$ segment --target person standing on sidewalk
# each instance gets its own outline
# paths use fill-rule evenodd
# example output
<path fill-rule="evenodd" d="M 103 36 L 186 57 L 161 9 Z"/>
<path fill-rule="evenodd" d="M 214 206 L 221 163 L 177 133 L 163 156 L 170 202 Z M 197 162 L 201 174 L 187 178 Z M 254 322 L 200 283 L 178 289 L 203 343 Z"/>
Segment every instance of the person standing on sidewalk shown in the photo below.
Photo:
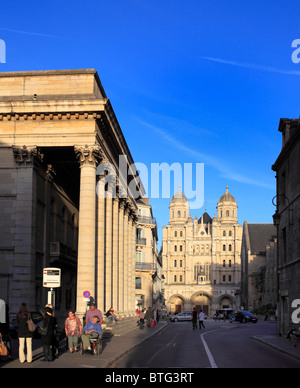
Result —
<path fill-rule="evenodd" d="M 32 362 L 32 344 L 33 332 L 30 332 L 28 328 L 28 324 L 27 322 L 29 318 L 30 315 L 29 310 L 25 302 L 20 305 L 19 311 L 17 314 L 18 331 L 19 345 L 19 359 L 20 363 L 24 363 L 26 361 L 25 352 L 25 343 L 26 341 L 27 358 L 27 362 Z"/>
<path fill-rule="evenodd" d="M 49 307 L 46 307 L 44 311 L 45 311 L 45 317 L 43 321 L 41 329 L 42 329 L 41 340 L 42 340 L 43 350 L 44 355 L 45 359 L 42 361 L 53 361 L 54 354 L 53 350 L 53 346 L 55 337 L 55 332 L 57 325 L 56 317 L 55 319 L 52 315 L 53 310 Z"/>
<path fill-rule="evenodd" d="M 87 311 L 85 319 L 85 324 L 88 324 L 86 323 L 91 322 L 94 316 L 97 315 L 99 320 L 99 324 L 102 325 L 103 321 L 103 319 L 102 312 L 98 309 L 97 308 L 95 303 L 92 303 L 89 310 Z"/>
<path fill-rule="evenodd" d="M 81 333 L 82 327 L 82 326 L 81 322 L 79 318 L 75 316 L 75 311 L 71 310 L 70 309 L 68 318 L 65 321 L 65 332 L 68 339 L 68 345 L 70 354 L 71 353 L 73 353 L 73 348 L 76 353 L 78 350 L 78 340 Z"/>
<path fill-rule="evenodd" d="M 205 316 L 205 314 L 202 310 L 201 308 L 199 315 L 199 329 L 200 331 L 202 325 L 205 330 L 204 322 Z"/>

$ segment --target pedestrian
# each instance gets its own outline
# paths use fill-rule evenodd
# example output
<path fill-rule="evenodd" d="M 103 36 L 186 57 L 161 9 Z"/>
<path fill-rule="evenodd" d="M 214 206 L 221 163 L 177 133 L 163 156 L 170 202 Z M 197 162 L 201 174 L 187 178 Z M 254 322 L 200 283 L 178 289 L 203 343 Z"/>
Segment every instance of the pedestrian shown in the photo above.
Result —
<path fill-rule="evenodd" d="M 115 324 L 116 324 L 117 320 L 117 318 L 114 311 L 113 307 L 109 307 L 111 308 L 107 311 L 105 315 L 107 316 L 107 318 Z"/>
<path fill-rule="evenodd" d="M 27 322 L 30 316 L 29 310 L 25 302 L 20 304 L 19 311 L 17 314 L 18 331 L 19 347 L 19 359 L 20 363 L 24 363 L 26 361 L 25 350 L 25 342 L 26 344 L 27 358 L 27 362 L 32 362 L 32 344 L 33 332 L 29 331 Z"/>
<path fill-rule="evenodd" d="M 147 326 L 150 327 L 151 327 L 151 324 L 154 319 L 154 313 L 151 307 L 148 307 L 148 310 L 147 310 L 144 318 L 146 322 L 147 320 Z"/>
<path fill-rule="evenodd" d="M 203 309 L 200 309 L 199 316 L 199 329 L 200 331 L 202 325 L 205 330 L 205 328 L 204 324 L 205 314 L 202 310 Z"/>
<path fill-rule="evenodd" d="M 93 316 L 97 315 L 99 320 L 99 324 L 102 325 L 103 321 L 103 319 L 102 312 L 98 309 L 97 308 L 95 303 L 93 303 L 90 305 L 90 309 L 87 311 L 85 319 L 85 324 L 86 324 L 91 321 L 92 321 Z"/>
<path fill-rule="evenodd" d="M 100 324 L 98 322 L 98 316 L 96 315 L 92 317 L 92 321 L 89 321 L 82 330 L 82 336 L 83 350 L 91 352 L 91 350 L 90 339 L 97 338 L 102 335 L 102 328 Z"/>
<path fill-rule="evenodd" d="M 143 330 L 145 321 L 145 311 L 146 309 L 145 308 L 140 312 L 139 317 L 139 322 L 140 330 Z"/>
<path fill-rule="evenodd" d="M 197 329 L 197 312 L 195 306 L 192 312 L 192 320 L 193 330 Z"/>
<path fill-rule="evenodd" d="M 41 326 L 41 339 L 43 347 L 44 359 L 43 361 L 47 361 L 52 362 L 54 357 L 54 347 L 53 347 L 55 339 L 55 331 L 57 326 L 57 322 L 55 317 L 52 316 L 53 311 L 51 307 L 47 307 L 44 309 L 45 315 L 43 322 Z"/>
<path fill-rule="evenodd" d="M 68 318 L 65 321 L 65 332 L 68 339 L 68 345 L 70 354 L 71 353 L 73 353 L 73 347 L 75 352 L 79 351 L 78 350 L 78 340 L 81 333 L 82 327 L 82 326 L 81 322 L 79 318 L 75 316 L 75 311 L 71 310 L 70 309 Z"/>

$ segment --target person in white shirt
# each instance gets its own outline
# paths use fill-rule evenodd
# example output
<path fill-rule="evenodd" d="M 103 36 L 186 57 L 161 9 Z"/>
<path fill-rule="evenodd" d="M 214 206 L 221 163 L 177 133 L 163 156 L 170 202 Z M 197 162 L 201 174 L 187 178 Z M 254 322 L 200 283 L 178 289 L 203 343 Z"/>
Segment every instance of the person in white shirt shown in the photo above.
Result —
<path fill-rule="evenodd" d="M 203 322 L 205 318 L 205 313 L 201 310 L 200 309 L 199 318 L 199 329 L 200 331 L 202 325 L 205 330 L 204 322 Z"/>

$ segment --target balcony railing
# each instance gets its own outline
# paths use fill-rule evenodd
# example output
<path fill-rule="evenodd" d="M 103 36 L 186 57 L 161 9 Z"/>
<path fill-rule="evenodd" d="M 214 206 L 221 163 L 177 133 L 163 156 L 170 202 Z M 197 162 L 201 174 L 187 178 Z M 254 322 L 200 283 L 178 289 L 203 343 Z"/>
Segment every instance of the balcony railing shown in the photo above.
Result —
<path fill-rule="evenodd" d="M 136 244 L 141 245 L 146 245 L 146 238 L 141 238 L 137 237 L 136 240 Z"/>
<path fill-rule="evenodd" d="M 136 262 L 135 267 L 138 270 L 146 270 L 155 271 L 156 269 L 156 264 L 150 263 L 146 263 Z"/>
<path fill-rule="evenodd" d="M 156 223 L 156 219 L 152 217 L 146 216 L 142 216 L 140 215 L 138 219 L 138 223 L 153 224 L 155 224 Z"/>

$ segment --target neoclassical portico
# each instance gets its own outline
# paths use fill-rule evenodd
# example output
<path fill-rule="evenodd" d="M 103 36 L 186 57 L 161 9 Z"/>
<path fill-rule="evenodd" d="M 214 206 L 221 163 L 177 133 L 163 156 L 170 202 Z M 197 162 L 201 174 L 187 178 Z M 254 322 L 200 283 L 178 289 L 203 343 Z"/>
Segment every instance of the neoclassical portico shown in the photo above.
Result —
<path fill-rule="evenodd" d="M 88 290 L 100 309 L 104 312 L 112 306 L 120 313 L 126 315 L 134 312 L 135 294 L 135 232 L 137 216 L 136 196 L 129 191 L 131 179 L 137 180 L 133 186 L 138 188 L 139 195 L 144 196 L 144 190 L 138 177 L 126 173 L 134 162 L 109 100 L 106 95 L 96 71 L 92 69 L 76 70 L 0 73 L 0 166 L 1 182 L 7 181 L 7 185 L 0 188 L 0 212 L 8 213 L 7 232 L 0 241 L 0 254 L 6 264 L 0 273 L 0 280 L 7 291 L 2 299 L 10 298 L 10 304 L 15 311 L 21 302 L 28 301 L 32 309 L 39 308 L 44 301 L 44 292 L 41 282 L 43 267 L 56 265 L 63 268 L 63 287 L 56 291 L 60 305 L 56 307 L 64 314 L 69 307 L 74 306 L 79 317 L 85 313 L 86 305 L 83 292 Z M 125 156 L 126 166 L 120 169 L 119 156 Z M 15 243 L 26 229 L 22 244 Z M 25 290 L 23 296 L 19 295 L 20 286 Z M 22 202 L 25 195 L 27 199 L 27 208 Z M 24 217 L 25 212 L 30 212 L 30 219 Z M 76 293 L 72 288 L 76 277 Z M 13 274 L 7 278 L 6 273 Z"/>

